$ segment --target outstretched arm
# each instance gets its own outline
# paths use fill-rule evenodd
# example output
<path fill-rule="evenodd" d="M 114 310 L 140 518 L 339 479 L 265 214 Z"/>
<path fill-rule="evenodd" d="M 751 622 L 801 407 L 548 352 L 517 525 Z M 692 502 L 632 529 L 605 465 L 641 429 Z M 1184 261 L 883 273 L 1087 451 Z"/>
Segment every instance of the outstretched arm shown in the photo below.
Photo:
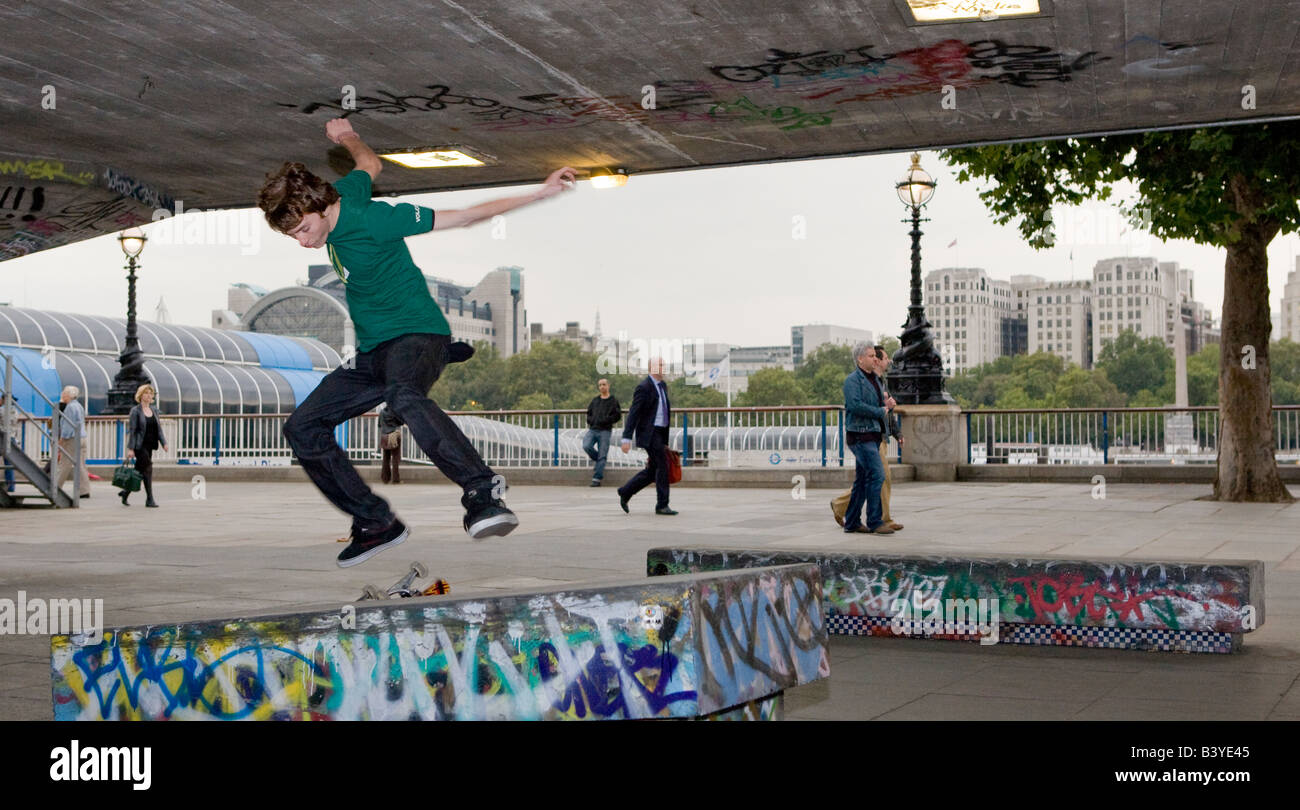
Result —
<path fill-rule="evenodd" d="M 326 135 L 332 142 L 344 146 L 349 152 L 355 163 L 357 168 L 368 173 L 372 181 L 376 179 L 383 169 L 382 162 L 375 152 L 366 145 L 354 131 L 350 122 L 345 117 L 326 122 Z"/>
<path fill-rule="evenodd" d="M 576 181 L 576 171 L 569 167 L 564 167 L 551 173 L 543 185 L 532 193 L 518 196 L 501 198 L 463 209 L 437 209 L 432 230 L 441 230 L 468 226 L 563 192 L 572 190 Z"/>

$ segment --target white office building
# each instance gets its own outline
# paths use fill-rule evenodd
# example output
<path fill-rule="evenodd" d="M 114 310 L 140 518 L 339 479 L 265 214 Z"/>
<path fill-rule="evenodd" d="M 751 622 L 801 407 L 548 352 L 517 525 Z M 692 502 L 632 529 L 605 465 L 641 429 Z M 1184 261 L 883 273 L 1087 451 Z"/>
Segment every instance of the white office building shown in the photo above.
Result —
<path fill-rule="evenodd" d="M 1159 337 L 1172 347 L 1172 318 L 1178 310 L 1176 296 L 1179 289 L 1179 275 L 1176 263 L 1159 263 L 1152 257 L 1116 257 L 1100 260 L 1094 267 L 1092 291 L 1093 319 L 1092 351 L 1095 358 L 1100 360 L 1102 349 L 1126 329 L 1134 331 L 1139 338 Z"/>
<path fill-rule="evenodd" d="M 796 367 L 802 365 L 805 359 L 820 347 L 828 344 L 853 347 L 858 342 L 874 344 L 873 333 L 869 330 L 825 324 L 791 326 L 791 345 L 793 362 Z"/>
<path fill-rule="evenodd" d="M 944 363 L 946 374 L 959 373 L 992 361 L 1002 355 L 1004 321 L 1016 318 L 1016 297 L 1011 283 L 988 278 L 987 273 L 981 268 L 942 268 L 929 272 L 925 279 L 926 314 L 934 328 L 936 346 Z"/>
<path fill-rule="evenodd" d="M 1087 280 L 1049 282 L 1024 290 L 1028 323 L 1028 353 L 1046 352 L 1057 355 L 1069 363 L 1085 368 L 1091 368 L 1093 363 L 1091 326 L 1092 310 L 1092 282 Z"/>

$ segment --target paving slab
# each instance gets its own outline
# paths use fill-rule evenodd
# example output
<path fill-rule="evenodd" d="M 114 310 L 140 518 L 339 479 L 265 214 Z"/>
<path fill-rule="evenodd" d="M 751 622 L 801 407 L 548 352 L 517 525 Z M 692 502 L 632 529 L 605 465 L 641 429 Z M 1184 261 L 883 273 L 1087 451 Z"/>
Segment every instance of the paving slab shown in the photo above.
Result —
<path fill-rule="evenodd" d="M 824 547 L 948 555 L 996 553 L 1212 560 L 1257 555 L 1264 560 L 1268 613 L 1264 626 L 1248 635 L 1238 655 L 1202 655 L 977 644 L 915 639 L 832 637 L 829 681 L 789 690 L 786 716 L 792 719 L 1300 719 L 1300 542 L 1296 507 L 1199 501 L 1208 485 L 1110 483 L 1105 500 L 1092 500 L 1088 485 L 985 482 L 900 482 L 894 486 L 892 513 L 907 529 L 892 536 L 846 535 L 831 520 L 828 491 L 793 500 L 788 489 L 686 488 L 673 490 L 674 517 L 654 516 L 652 495 L 633 499 L 633 514 L 623 515 L 613 493 L 588 488 L 514 484 L 505 499 L 522 519 L 521 529 L 508 537 L 474 544 L 462 533 L 458 491 L 443 484 L 412 484 L 377 488 L 414 530 L 408 543 L 353 569 L 341 570 L 333 562 L 349 523 L 307 483 L 210 481 L 205 501 L 192 500 L 189 482 L 159 482 L 160 509 L 123 508 L 101 482 L 82 509 L 0 512 L 0 597 L 104 598 L 106 624 L 131 625 L 282 612 L 296 604 L 355 601 L 366 582 L 386 589 L 417 559 L 451 583 L 453 596 L 489 595 L 525 582 L 570 583 L 643 574 L 647 549 L 668 545 Z M 50 719 L 48 637 L 0 635 L 0 719 Z"/>

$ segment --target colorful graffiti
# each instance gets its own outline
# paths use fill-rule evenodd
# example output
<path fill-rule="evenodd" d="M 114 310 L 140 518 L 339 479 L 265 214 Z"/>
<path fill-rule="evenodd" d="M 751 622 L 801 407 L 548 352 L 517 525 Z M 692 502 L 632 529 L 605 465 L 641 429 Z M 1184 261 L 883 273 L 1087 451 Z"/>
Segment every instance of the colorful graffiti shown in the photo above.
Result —
<path fill-rule="evenodd" d="M 779 551 L 659 548 L 648 552 L 648 570 L 653 575 L 815 562 L 822 570 L 827 615 L 889 617 L 899 601 L 998 598 L 1002 623 L 1205 631 L 1241 633 L 1262 625 L 1264 617 L 1263 563 L 1220 564 L 1119 561 L 1106 562 L 994 557 L 967 558 L 843 553 L 830 551 Z"/>
<path fill-rule="evenodd" d="M 96 187 L 83 188 L 61 184 L 45 185 L 13 185 L 0 190 L 0 246 L 0 261 L 85 238 L 148 222 L 148 218 L 134 199 L 125 199 L 114 192 Z"/>
<path fill-rule="evenodd" d="M 0 175 L 12 175 L 32 180 L 53 180 L 81 185 L 88 185 L 95 179 L 94 171 L 81 171 L 69 170 L 61 161 L 37 159 L 35 160 L 0 160 Z"/>
<path fill-rule="evenodd" d="M 112 631 L 96 645 L 81 637 L 56 636 L 51 643 L 55 719 L 319 719 L 578 720 L 695 717 L 740 707 L 829 674 L 819 572 L 813 566 L 704 575 L 600 589 L 480 600 L 421 599 L 327 613 Z M 644 622 L 643 609 L 649 604 L 660 621 Z"/>

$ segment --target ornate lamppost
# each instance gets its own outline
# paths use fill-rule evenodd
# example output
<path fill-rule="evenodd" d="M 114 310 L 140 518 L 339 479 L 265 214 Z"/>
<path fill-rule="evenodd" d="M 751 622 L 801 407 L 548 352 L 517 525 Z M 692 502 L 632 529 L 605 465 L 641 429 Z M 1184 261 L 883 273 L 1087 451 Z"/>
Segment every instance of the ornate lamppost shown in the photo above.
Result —
<path fill-rule="evenodd" d="M 120 368 L 108 393 L 107 414 L 119 415 L 128 413 L 135 404 L 135 393 L 139 386 L 151 382 L 143 370 L 144 355 L 139 346 L 136 317 L 136 276 L 137 260 L 145 245 L 147 238 L 139 228 L 130 228 L 117 238 L 128 261 L 128 301 L 126 337 L 124 347 L 119 357 Z"/>
<path fill-rule="evenodd" d="M 890 391 L 900 404 L 919 405 L 937 405 L 954 404 L 954 399 L 944 390 L 942 361 L 935 347 L 931 325 L 926 318 L 923 305 L 920 251 L 921 221 L 920 211 L 932 197 L 936 184 L 930 175 L 921 168 L 918 153 L 913 153 L 911 167 L 896 187 L 899 198 L 910 209 L 911 217 L 902 221 L 911 223 L 911 294 L 907 321 L 903 326 L 900 349 L 893 355 L 893 367 L 889 373 Z"/>

